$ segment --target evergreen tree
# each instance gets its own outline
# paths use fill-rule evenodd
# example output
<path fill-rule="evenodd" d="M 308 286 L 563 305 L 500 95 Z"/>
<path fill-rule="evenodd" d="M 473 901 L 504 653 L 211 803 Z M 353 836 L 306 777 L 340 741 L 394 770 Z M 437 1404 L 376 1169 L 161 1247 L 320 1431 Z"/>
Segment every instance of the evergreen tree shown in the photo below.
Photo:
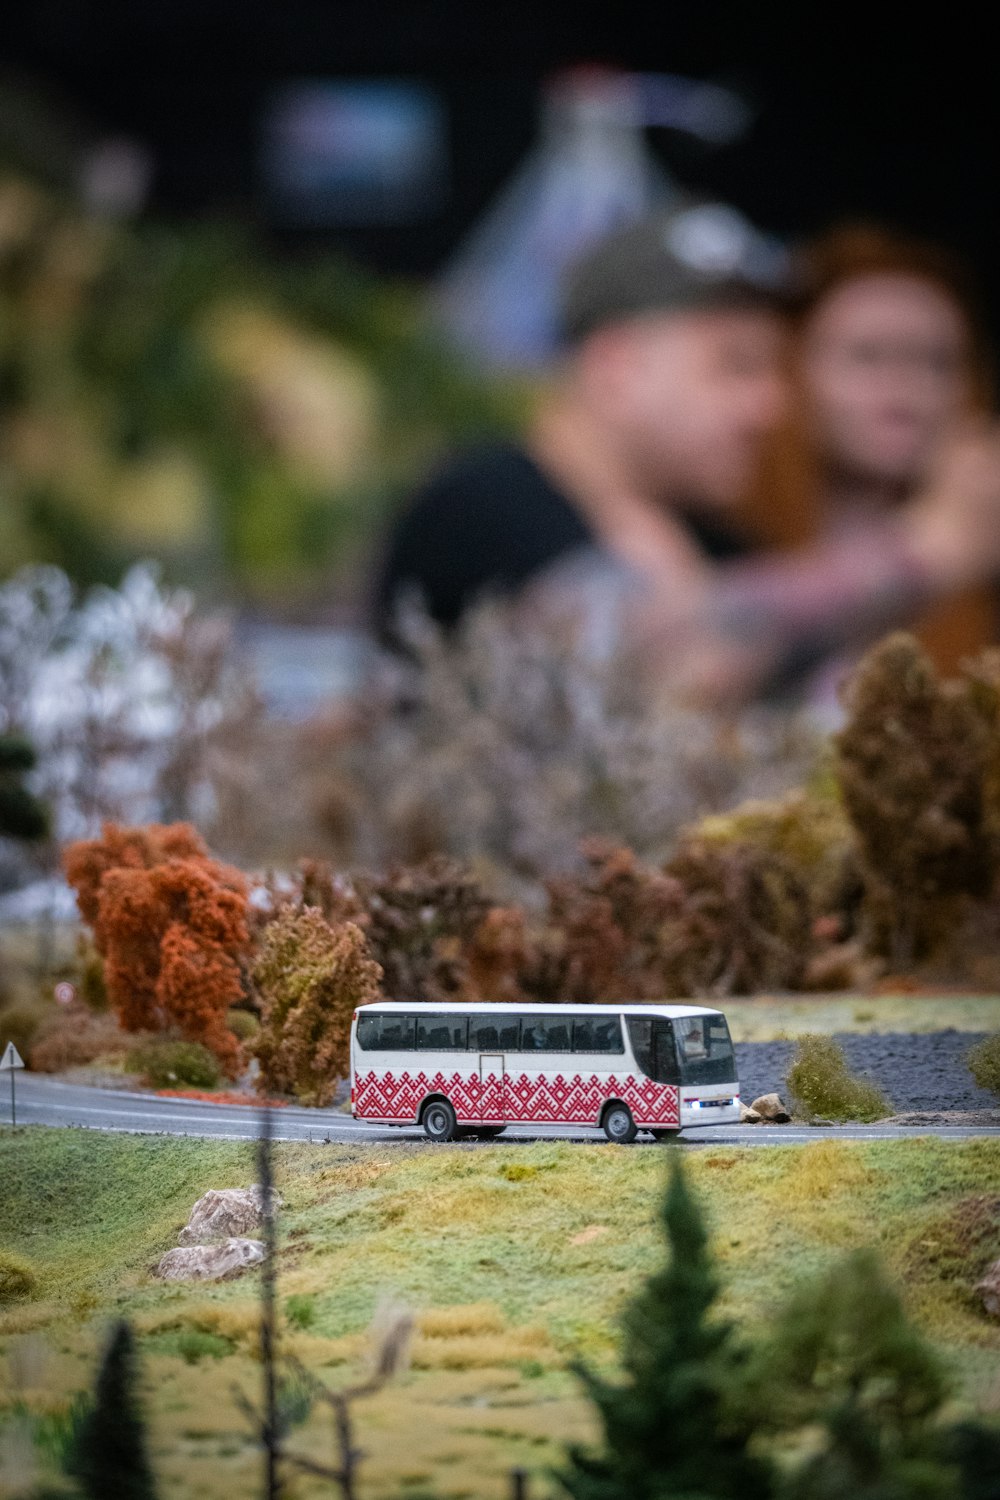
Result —
<path fill-rule="evenodd" d="M 49 823 L 46 807 L 24 786 L 24 776 L 34 768 L 36 757 L 29 743 L 17 735 L 0 735 L 0 835 L 28 842 L 35 842 L 47 835 Z"/>
<path fill-rule="evenodd" d="M 112 1331 L 97 1378 L 93 1410 L 83 1422 L 67 1464 L 68 1471 L 78 1480 L 86 1500 L 155 1500 L 155 1486 L 146 1446 L 145 1427 L 136 1390 L 135 1353 L 132 1331 L 125 1321 L 119 1321 Z"/>
<path fill-rule="evenodd" d="M 738 1417 L 730 1397 L 742 1367 L 742 1353 L 734 1344 L 731 1325 L 710 1316 L 718 1288 L 710 1259 L 703 1220 L 676 1156 L 661 1215 L 671 1254 L 665 1267 L 651 1277 L 624 1314 L 622 1359 L 626 1380 L 615 1384 L 580 1366 L 579 1372 L 603 1423 L 603 1447 L 594 1454 L 575 1446 L 560 1481 L 573 1500 L 743 1500 L 749 1495 L 761 1500 L 774 1492 L 769 1467 L 749 1452 L 752 1425 Z"/>
<path fill-rule="evenodd" d="M 768 1410 L 760 1413 L 763 1423 L 787 1434 L 809 1432 L 808 1457 L 793 1469 L 784 1492 L 790 1500 L 953 1500 L 959 1493 L 956 1469 L 944 1450 L 938 1419 L 948 1388 L 939 1360 L 909 1320 L 874 1251 L 861 1250 L 845 1257 L 826 1275 L 814 1281 L 787 1304 L 762 1355 L 759 1389 L 766 1392 Z"/>

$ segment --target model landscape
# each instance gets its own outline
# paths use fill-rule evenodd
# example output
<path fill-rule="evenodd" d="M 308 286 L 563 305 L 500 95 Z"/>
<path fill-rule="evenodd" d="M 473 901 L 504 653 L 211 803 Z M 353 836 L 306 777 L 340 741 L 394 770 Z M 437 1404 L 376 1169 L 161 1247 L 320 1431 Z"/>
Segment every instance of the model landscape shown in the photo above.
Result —
<path fill-rule="evenodd" d="M 59 857 L 79 910 L 79 927 L 56 926 L 43 980 L 32 930 L 7 930 L 0 1030 L 40 1076 L 192 1098 L 192 1111 L 217 1099 L 267 1103 L 279 1137 L 283 1102 L 313 1107 L 328 1131 L 344 1115 L 351 1015 L 371 1001 L 586 1004 L 685 996 L 725 1010 L 736 1044 L 745 1097 L 779 1095 L 754 1131 L 774 1145 L 611 1146 L 553 1139 L 431 1145 L 416 1134 L 266 1145 L 30 1127 L 4 1135 L 0 1329 L 6 1366 L 2 1451 L 12 1493 L 126 1494 L 113 1449 L 99 1439 L 107 1401 L 131 1413 L 128 1494 L 256 1493 L 268 1444 L 283 1493 L 424 1496 L 535 1494 L 991 1495 L 996 1482 L 1000 1148 L 990 1134 L 1000 1096 L 994 931 L 1000 855 L 1000 680 L 991 654 L 941 682 L 909 637 L 894 636 L 868 655 L 846 691 L 847 721 L 802 788 L 709 814 L 681 829 L 658 864 L 603 836 L 542 882 L 509 880 L 442 854 L 374 873 L 310 858 L 261 875 L 217 858 L 191 823 L 107 824 L 98 836 L 65 842 Z M 5 818 L 20 809 L 23 847 L 40 833 L 22 784 L 27 759 L 7 752 Z M 888 1138 L 841 1139 L 835 1122 L 904 1121 Z M 270 1430 L 261 1402 L 261 1371 L 270 1372 L 281 1422 Z M 782 1131 L 806 1126 L 813 1143 L 778 1146 Z M 666 1425 L 677 1437 L 666 1456 L 647 1444 Z M 347 1459 L 334 1434 L 345 1411 L 352 1435 Z"/>

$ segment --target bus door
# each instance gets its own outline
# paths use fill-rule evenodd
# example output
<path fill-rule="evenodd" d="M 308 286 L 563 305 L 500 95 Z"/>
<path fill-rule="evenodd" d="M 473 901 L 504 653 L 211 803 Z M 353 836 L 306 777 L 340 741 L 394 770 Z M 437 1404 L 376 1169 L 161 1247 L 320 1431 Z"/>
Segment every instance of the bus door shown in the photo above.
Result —
<path fill-rule="evenodd" d="M 505 1060 L 503 1054 L 482 1053 L 479 1060 L 481 1092 L 480 1099 L 480 1108 L 481 1118 L 484 1123 L 502 1123 L 506 1118 Z"/>

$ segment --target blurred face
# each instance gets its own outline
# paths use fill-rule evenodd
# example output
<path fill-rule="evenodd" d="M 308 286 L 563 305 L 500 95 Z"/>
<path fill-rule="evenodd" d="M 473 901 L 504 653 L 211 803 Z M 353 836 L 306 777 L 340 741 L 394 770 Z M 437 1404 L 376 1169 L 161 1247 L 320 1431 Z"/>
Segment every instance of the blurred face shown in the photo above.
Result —
<path fill-rule="evenodd" d="M 912 486 L 922 479 L 940 443 L 957 422 L 970 397 L 967 332 L 962 312 L 944 290 L 913 275 L 881 273 L 858 277 L 833 290 L 815 311 L 804 332 L 803 370 L 820 452 L 833 469 L 852 477 Z"/>
<path fill-rule="evenodd" d="M 643 490 L 654 497 L 723 507 L 738 501 L 751 475 L 761 437 L 779 420 L 786 396 L 780 361 L 785 337 L 781 320 L 768 311 L 720 309 L 658 314 L 594 333 L 587 356 L 597 408 L 603 420 L 611 425 L 624 460 Z"/>

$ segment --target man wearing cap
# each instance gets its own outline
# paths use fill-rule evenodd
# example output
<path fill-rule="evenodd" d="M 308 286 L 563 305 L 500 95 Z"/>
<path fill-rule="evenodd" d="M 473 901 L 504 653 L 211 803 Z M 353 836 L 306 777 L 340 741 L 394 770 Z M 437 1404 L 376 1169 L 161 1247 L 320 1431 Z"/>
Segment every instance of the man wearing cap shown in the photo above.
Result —
<path fill-rule="evenodd" d="M 379 629 L 390 636 L 393 606 L 408 592 L 419 594 L 433 618 L 450 626 L 483 594 L 517 593 L 566 559 L 595 553 L 683 588 L 707 561 L 742 556 L 748 544 L 725 523 L 725 509 L 743 494 L 760 439 L 780 414 L 783 390 L 778 364 L 783 327 L 773 305 L 772 272 L 753 232 L 731 209 L 707 204 L 684 213 L 655 217 L 611 235 L 580 260 L 567 280 L 562 311 L 564 357 L 524 443 L 485 444 L 453 460 L 423 487 L 395 526 L 378 580 L 376 601 Z"/>

